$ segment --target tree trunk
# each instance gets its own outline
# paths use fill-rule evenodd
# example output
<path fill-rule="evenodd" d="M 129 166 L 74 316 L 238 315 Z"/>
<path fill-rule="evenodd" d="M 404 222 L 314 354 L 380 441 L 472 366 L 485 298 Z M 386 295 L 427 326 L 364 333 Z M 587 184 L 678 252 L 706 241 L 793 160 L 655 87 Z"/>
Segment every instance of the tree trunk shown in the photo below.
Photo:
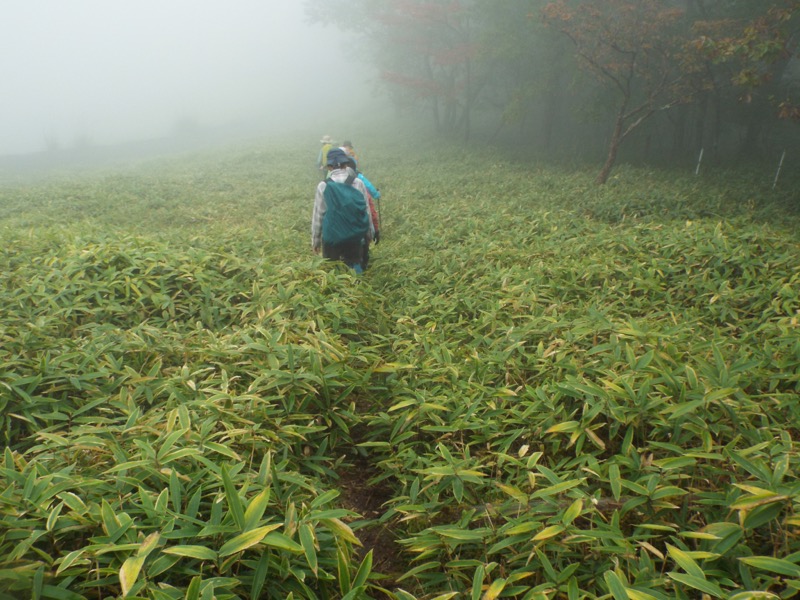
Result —
<path fill-rule="evenodd" d="M 438 99 L 434 97 L 431 99 L 432 105 L 432 110 L 434 122 L 435 129 L 437 133 L 440 133 L 442 129 L 441 122 Z"/>
<path fill-rule="evenodd" d="M 715 90 L 712 96 L 712 104 L 714 112 L 713 129 L 709 137 L 709 141 L 711 148 L 711 157 L 716 161 L 719 153 L 719 144 L 722 134 L 722 127 L 723 123 L 722 118 L 722 101 L 721 94 Z"/>
<path fill-rule="evenodd" d="M 542 124 L 543 147 L 551 149 L 552 145 L 554 126 L 557 120 L 560 108 L 564 101 L 560 93 L 560 82 L 562 70 L 558 68 L 551 68 L 548 78 L 545 97 Z"/>
<path fill-rule="evenodd" d="M 465 94 L 464 92 L 465 103 L 463 115 L 464 123 L 464 141 L 465 145 L 469 143 L 471 132 L 471 112 L 473 97 L 472 99 L 471 61 L 468 54 L 465 61 Z M 470 42 L 469 29 L 466 30 L 466 40 L 468 47 Z"/>
<path fill-rule="evenodd" d="M 432 104 L 432 112 L 436 133 L 442 133 L 442 121 L 440 112 L 439 101 L 436 95 L 432 95 L 430 99 Z M 423 64 L 428 77 L 430 81 L 434 81 L 433 71 L 427 58 L 424 58 Z"/>
<path fill-rule="evenodd" d="M 706 137 L 705 133 L 707 129 L 707 119 L 709 102 L 708 95 L 704 93 L 697 104 L 697 111 L 695 116 L 694 131 L 693 149 L 701 149 L 705 147 L 705 141 Z"/>
<path fill-rule="evenodd" d="M 595 183 L 599 185 L 605 184 L 616 161 L 619 147 L 623 137 L 623 130 L 624 118 L 627 102 L 620 109 L 616 119 L 615 125 L 611 139 L 609 143 L 607 158 L 603 167 L 595 179 Z"/>
<path fill-rule="evenodd" d="M 761 143 L 761 136 L 765 122 L 763 115 L 768 112 L 761 110 L 757 110 L 751 106 L 747 119 L 745 129 L 745 135 L 740 145 L 739 152 L 739 156 L 751 158 L 755 156 L 759 156 L 762 150 Z M 762 109 L 759 105 L 757 108 Z"/>
<path fill-rule="evenodd" d="M 472 96 L 471 65 L 470 59 L 467 57 L 465 67 L 465 103 L 463 115 L 464 121 L 464 142 L 465 144 L 469 143 L 471 132 L 471 118 Z"/>
<path fill-rule="evenodd" d="M 674 160 L 682 156 L 685 151 L 686 145 L 686 126 L 688 109 L 685 107 L 680 107 L 676 112 L 676 118 L 672 121 L 672 139 L 671 158 Z"/>

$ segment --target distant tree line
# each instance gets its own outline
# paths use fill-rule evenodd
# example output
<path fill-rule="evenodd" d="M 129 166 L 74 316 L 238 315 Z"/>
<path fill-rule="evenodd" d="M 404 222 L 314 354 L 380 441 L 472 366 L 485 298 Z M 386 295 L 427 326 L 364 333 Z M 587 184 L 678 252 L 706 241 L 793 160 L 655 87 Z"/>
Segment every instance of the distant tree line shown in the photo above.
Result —
<path fill-rule="evenodd" d="M 323 0 L 307 0 L 307 12 L 314 20 L 335 25 L 358 36 L 362 53 L 372 58 L 379 71 L 383 89 L 399 115 L 426 115 L 440 134 L 531 145 L 557 156 L 606 156 L 596 181 L 604 183 L 622 152 L 649 161 L 694 160 L 702 148 L 708 161 L 747 155 L 749 159 L 800 141 L 800 66 L 798 58 L 800 0 L 352 0 L 343 8 Z"/>

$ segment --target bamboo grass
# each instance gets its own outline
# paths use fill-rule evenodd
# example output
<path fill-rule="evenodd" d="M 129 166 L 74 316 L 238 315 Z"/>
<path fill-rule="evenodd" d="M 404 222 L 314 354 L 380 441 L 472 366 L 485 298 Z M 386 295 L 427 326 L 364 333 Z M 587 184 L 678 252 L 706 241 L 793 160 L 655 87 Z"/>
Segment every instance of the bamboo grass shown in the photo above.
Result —
<path fill-rule="evenodd" d="M 313 178 L 302 169 L 301 150 L 262 146 L 169 160 L 129 169 L 18 184 L 0 189 L 0 295 L 0 401 L 4 447 L 0 476 L 0 598 L 278 598 L 433 597 L 600 598 L 790 597 L 800 586 L 798 451 L 800 368 L 797 207 L 743 179 L 726 182 L 623 168 L 602 191 L 591 187 L 591 173 L 521 165 L 486 148 L 484 156 L 417 146 L 413 160 L 387 145 L 387 161 L 372 158 L 370 178 L 382 183 L 386 204 L 383 242 L 374 249 L 372 268 L 361 278 L 311 257 L 307 249 Z M 366 462 L 371 485 L 392 491 L 375 521 L 365 520 L 341 503 L 342 476 Z M 370 548 L 359 550 L 359 532 L 377 522 L 394 532 L 394 572 L 379 573 Z"/>

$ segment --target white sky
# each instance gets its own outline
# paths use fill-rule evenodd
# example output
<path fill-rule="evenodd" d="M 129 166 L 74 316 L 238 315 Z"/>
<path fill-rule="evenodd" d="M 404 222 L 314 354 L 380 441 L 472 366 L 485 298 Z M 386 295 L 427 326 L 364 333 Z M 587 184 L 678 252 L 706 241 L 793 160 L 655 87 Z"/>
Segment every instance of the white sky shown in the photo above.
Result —
<path fill-rule="evenodd" d="M 47 139 L 55 139 L 61 147 L 69 147 L 82 137 L 99 144 L 169 135 L 180 118 L 190 118 L 202 125 L 215 126 L 255 116 L 302 122 L 306 113 L 320 113 L 322 89 L 332 90 L 354 80 L 337 69 L 331 70 L 330 52 L 341 35 L 335 29 L 307 25 L 302 0 L 0 0 L 2 15 L 0 22 L 0 155 L 44 150 Z"/>

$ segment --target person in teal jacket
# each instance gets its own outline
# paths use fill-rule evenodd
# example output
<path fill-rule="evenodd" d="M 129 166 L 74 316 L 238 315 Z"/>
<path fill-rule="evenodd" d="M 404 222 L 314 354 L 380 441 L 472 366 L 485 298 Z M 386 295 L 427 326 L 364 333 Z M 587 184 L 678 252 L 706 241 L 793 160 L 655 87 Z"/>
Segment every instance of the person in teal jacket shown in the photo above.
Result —
<path fill-rule="evenodd" d="M 318 184 L 315 193 L 311 232 L 311 243 L 312 251 L 316 254 L 321 253 L 324 258 L 336 261 L 340 260 L 355 270 L 356 274 L 361 274 L 364 268 L 362 251 L 363 247 L 363 240 L 358 230 L 353 237 L 340 242 L 330 243 L 326 241 L 326 217 L 329 208 L 327 202 L 327 188 L 331 181 L 340 184 L 346 183 L 356 189 L 363 197 L 364 203 L 360 205 L 358 224 L 364 223 L 367 227 L 364 237 L 369 240 L 374 237 L 373 221 L 368 209 L 369 195 L 363 182 L 357 179 L 355 172 L 350 166 L 350 159 L 338 148 L 333 148 L 328 152 L 326 170 L 330 172 L 328 178 Z M 330 208 L 335 211 L 335 206 Z"/>
<path fill-rule="evenodd" d="M 380 189 L 379 191 L 362 173 L 357 171 L 358 173 L 358 178 L 364 182 L 365 186 L 370 194 L 374 200 L 379 200 L 381 197 Z"/>
<path fill-rule="evenodd" d="M 370 242 L 373 241 L 376 245 L 380 242 L 381 236 L 381 230 L 380 215 L 375 206 L 375 200 L 380 200 L 381 196 L 380 190 L 375 187 L 357 168 L 357 161 L 353 156 L 348 155 L 350 166 L 355 170 L 357 177 L 364 185 L 368 193 L 368 207 L 374 231 L 371 239 L 365 238 L 363 242 L 362 259 L 362 266 L 365 271 L 367 267 L 370 255 L 369 250 Z"/>

